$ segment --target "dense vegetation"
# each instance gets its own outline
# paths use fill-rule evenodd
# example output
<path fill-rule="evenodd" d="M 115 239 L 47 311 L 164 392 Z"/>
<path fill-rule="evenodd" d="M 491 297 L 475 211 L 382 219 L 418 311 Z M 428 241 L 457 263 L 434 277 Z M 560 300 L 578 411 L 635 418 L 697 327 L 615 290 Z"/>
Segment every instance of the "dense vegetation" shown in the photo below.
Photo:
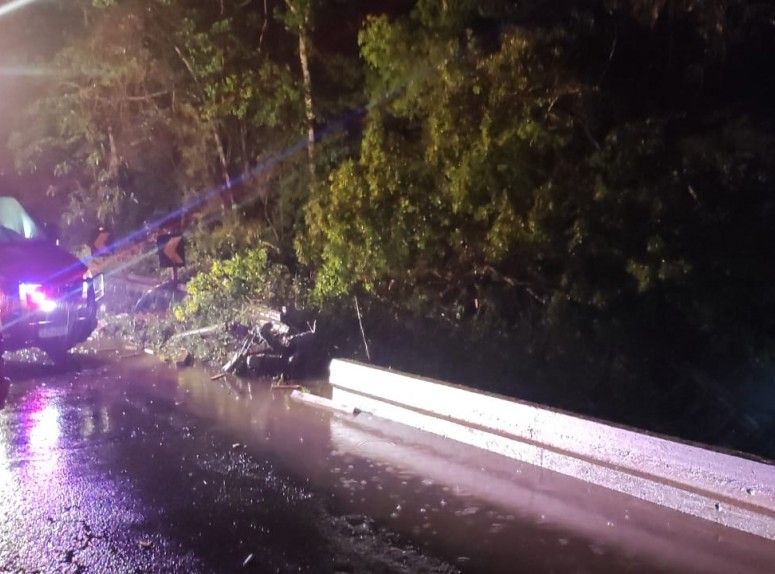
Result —
<path fill-rule="evenodd" d="M 302 305 L 352 314 L 352 295 L 359 296 L 377 360 L 465 381 L 484 376 L 500 390 L 664 430 L 772 454 L 773 413 L 762 407 L 772 395 L 775 340 L 775 158 L 771 152 L 775 133 L 775 7 L 746 0 L 580 0 L 559 2 L 474 0 L 358 3 L 347 0 L 287 0 L 196 2 L 181 0 L 82 1 L 29 9 L 24 22 L 41 33 L 68 22 L 42 77 L 9 142 L 19 170 L 50 174 L 53 194 L 67 198 L 65 222 L 78 231 L 100 222 L 128 232 L 153 215 L 192 200 L 241 205 L 215 232 L 197 231 L 195 296 L 178 314 L 184 320 L 213 309 L 220 291 L 231 301 L 282 295 Z"/>

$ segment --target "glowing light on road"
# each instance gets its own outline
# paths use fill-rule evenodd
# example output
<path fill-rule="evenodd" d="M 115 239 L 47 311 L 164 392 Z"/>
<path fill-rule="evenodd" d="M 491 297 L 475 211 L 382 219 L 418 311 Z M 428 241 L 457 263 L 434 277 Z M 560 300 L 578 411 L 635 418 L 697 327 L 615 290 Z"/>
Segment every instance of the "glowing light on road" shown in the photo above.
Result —
<path fill-rule="evenodd" d="M 40 411 L 36 413 L 31 417 L 33 422 L 30 430 L 29 437 L 30 450 L 34 453 L 47 454 L 57 445 L 60 436 L 59 417 L 59 410 L 56 404 L 50 403 Z"/>
<path fill-rule="evenodd" d="M 0 17 L 4 16 L 8 14 L 24 7 L 36 1 L 37 0 L 14 0 L 0 5 Z"/>
<path fill-rule="evenodd" d="M 29 444 L 29 451 L 33 456 L 32 463 L 36 472 L 43 475 L 49 475 L 57 469 L 59 456 L 58 447 L 59 440 L 61 433 L 59 407 L 54 403 L 48 403 L 39 411 L 31 414 L 30 419 L 31 425 L 28 438 Z"/>

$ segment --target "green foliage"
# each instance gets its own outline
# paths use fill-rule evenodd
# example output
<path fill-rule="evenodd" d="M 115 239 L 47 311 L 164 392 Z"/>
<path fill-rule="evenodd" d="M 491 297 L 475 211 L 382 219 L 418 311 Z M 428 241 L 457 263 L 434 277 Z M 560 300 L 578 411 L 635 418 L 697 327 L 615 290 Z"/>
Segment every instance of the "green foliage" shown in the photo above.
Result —
<path fill-rule="evenodd" d="M 371 19 L 359 38 L 365 59 L 374 70 L 371 88 L 375 94 L 398 90 L 397 96 L 371 114 L 363 136 L 359 161 L 346 161 L 332 174 L 330 187 L 308 204 L 309 245 L 299 250 L 302 257 L 311 261 L 308 252 L 318 253 L 319 272 L 316 291 L 321 298 L 340 295 L 356 287 L 375 293 L 400 287 L 399 293 L 430 288 L 438 295 L 449 289 L 461 291 L 480 273 L 487 273 L 521 253 L 531 257 L 545 248 L 544 207 L 556 191 L 554 160 L 568 151 L 575 124 L 569 114 L 552 109 L 561 97 L 570 105 L 582 105 L 583 90 L 570 79 L 559 85 L 554 77 L 561 62 L 560 34 L 529 35 L 519 31 L 504 36 L 499 53 L 482 55 L 473 43 L 461 52 L 458 41 L 393 23 L 382 17 Z M 534 270 L 522 268 L 519 281 L 528 282 Z M 405 86 L 396 85 L 400 78 L 411 78 Z M 439 62 L 436 68 L 428 69 L 427 62 Z"/>
<path fill-rule="evenodd" d="M 251 304 L 274 304 L 286 300 L 290 293 L 291 285 L 288 270 L 279 265 L 270 263 L 267 251 L 261 248 L 254 248 L 237 254 L 226 260 L 213 262 L 209 270 L 200 273 L 190 280 L 187 285 L 188 296 L 174 311 L 176 318 L 180 321 L 195 319 L 200 322 L 223 321 L 225 317 L 232 318 L 242 309 Z"/>
<path fill-rule="evenodd" d="M 305 206 L 306 233 L 296 241 L 299 259 L 314 270 L 316 300 L 346 300 L 345 295 L 364 292 L 385 305 L 467 330 L 502 335 L 548 362 L 588 373 L 581 386 L 615 379 L 622 397 L 640 396 L 656 416 L 672 385 L 702 371 L 736 380 L 756 376 L 772 360 L 775 296 L 769 287 L 775 279 L 772 251 L 772 195 L 775 167 L 769 153 L 775 127 L 753 78 L 762 68 L 751 63 L 746 74 L 730 71 L 729 54 L 753 54 L 767 44 L 764 20 L 742 24 L 706 6 L 696 11 L 681 3 L 655 5 L 653 21 L 634 3 L 612 8 L 592 5 L 535 14 L 496 2 L 479 6 L 427 1 L 402 18 L 368 17 L 359 37 L 371 107 L 356 156 L 343 160 Z M 718 72 L 721 67 L 740 81 L 732 92 Z M 613 392 L 600 401 L 624 408 Z"/>
<path fill-rule="evenodd" d="M 225 260 L 259 245 L 262 243 L 262 229 L 258 222 L 247 220 L 236 213 L 232 213 L 223 218 L 218 224 L 213 226 L 199 225 L 195 228 L 189 239 L 187 254 L 187 264 L 194 269 L 203 270 L 213 262 Z"/>

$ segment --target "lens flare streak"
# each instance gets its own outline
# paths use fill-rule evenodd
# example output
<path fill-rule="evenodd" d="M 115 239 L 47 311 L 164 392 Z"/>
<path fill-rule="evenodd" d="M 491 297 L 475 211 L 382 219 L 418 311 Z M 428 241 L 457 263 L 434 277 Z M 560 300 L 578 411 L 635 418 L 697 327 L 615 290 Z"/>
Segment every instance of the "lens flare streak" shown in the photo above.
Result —
<path fill-rule="evenodd" d="M 0 17 L 4 16 L 15 11 L 24 7 L 36 1 L 37 0 L 14 0 L 0 5 Z"/>

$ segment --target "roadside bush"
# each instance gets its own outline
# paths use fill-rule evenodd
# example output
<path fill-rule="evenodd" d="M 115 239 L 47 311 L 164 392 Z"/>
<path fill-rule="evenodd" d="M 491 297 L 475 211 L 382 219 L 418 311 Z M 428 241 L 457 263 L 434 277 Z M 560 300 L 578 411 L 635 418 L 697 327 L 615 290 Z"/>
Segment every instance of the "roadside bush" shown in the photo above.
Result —
<path fill-rule="evenodd" d="M 213 261 L 226 260 L 239 253 L 262 244 L 261 230 L 258 225 L 252 224 L 237 214 L 228 214 L 225 218 L 216 225 L 208 226 L 200 224 L 191 235 L 187 252 L 187 257 L 189 264 L 196 269 L 203 270 L 208 268 Z"/>
<path fill-rule="evenodd" d="M 254 248 L 236 254 L 227 260 L 213 262 L 208 270 L 200 273 L 192 278 L 187 285 L 188 297 L 174 309 L 176 320 L 195 323 L 224 321 L 237 319 L 243 311 L 252 304 L 276 305 L 288 300 L 292 293 L 292 281 L 289 271 L 283 265 L 270 263 L 266 248 Z"/>

